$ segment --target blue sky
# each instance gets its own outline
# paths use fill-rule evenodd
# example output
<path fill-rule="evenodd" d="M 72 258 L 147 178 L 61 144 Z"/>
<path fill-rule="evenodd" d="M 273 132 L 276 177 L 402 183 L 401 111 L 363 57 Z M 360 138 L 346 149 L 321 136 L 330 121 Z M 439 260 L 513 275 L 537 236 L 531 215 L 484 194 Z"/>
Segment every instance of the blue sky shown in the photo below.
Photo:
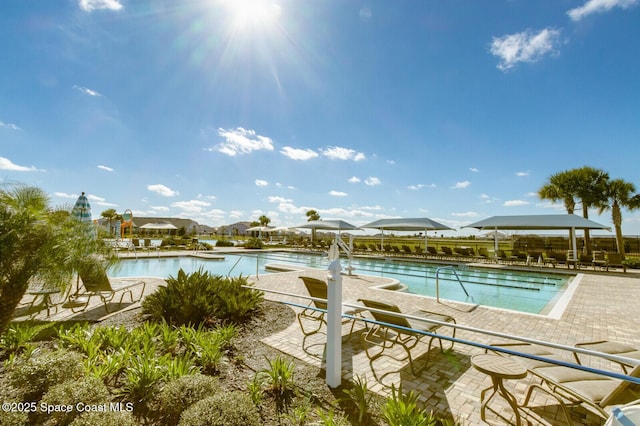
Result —
<path fill-rule="evenodd" d="M 216 226 L 268 215 L 273 225 L 295 225 L 306 221 L 305 212 L 315 208 L 323 217 L 361 224 L 385 217 L 429 217 L 455 228 L 494 215 L 564 213 L 563 207 L 538 199 L 535 193 L 553 173 L 589 164 L 640 186 L 639 150 L 640 128 L 640 0 L 475 1 L 215 0 L 5 0 L 0 7 L 0 46 L 4 58 L 0 71 L 0 180 L 38 185 L 50 193 L 53 205 L 72 204 L 82 190 L 89 195 L 95 219 L 106 209 L 132 210 L 135 216 L 177 216 Z M 624 212 L 623 232 L 640 235 L 640 212 Z M 589 217 L 609 226 L 610 213 L 599 216 L 594 211 Z"/>

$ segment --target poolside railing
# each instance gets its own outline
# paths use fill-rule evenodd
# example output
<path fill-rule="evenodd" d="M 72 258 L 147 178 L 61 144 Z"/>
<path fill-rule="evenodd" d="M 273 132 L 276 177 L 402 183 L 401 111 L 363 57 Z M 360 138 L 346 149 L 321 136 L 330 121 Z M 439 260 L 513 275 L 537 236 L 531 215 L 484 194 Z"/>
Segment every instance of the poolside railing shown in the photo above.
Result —
<path fill-rule="evenodd" d="M 439 292 L 439 274 L 441 270 L 451 270 L 455 276 L 460 286 L 464 292 L 467 297 L 470 297 L 469 294 L 463 284 L 455 269 L 454 269 L 452 265 L 448 265 L 446 266 L 438 267 L 435 274 L 436 278 L 436 299 L 438 303 L 440 303 Z"/>
<path fill-rule="evenodd" d="M 341 317 L 363 322 L 393 327 L 415 333 L 446 340 L 455 343 L 476 347 L 487 350 L 530 359 L 588 372 L 611 378 L 627 381 L 636 384 L 640 384 L 640 378 L 624 374 L 551 358 L 540 356 L 474 341 L 437 333 L 418 330 L 378 321 L 371 319 L 342 313 L 342 306 L 361 309 L 362 306 L 349 303 L 341 303 L 338 309 Z M 460 324 L 450 323 L 422 317 L 372 308 L 367 308 L 367 310 L 424 322 L 437 325 L 489 336 L 543 346 L 572 353 L 593 356 L 622 364 L 636 366 L 640 365 L 640 359 L 630 358 L 623 356 L 607 353 L 525 337 L 507 333 L 498 332 Z M 332 307 L 328 299 L 322 299 L 300 294 L 256 287 L 249 285 L 243 287 L 255 290 L 289 297 L 323 302 L 327 304 L 327 309 L 318 308 L 312 305 L 306 305 L 290 301 L 280 300 L 278 302 L 294 307 L 329 313 Z M 327 335 L 327 352 L 332 341 L 329 335 Z"/>

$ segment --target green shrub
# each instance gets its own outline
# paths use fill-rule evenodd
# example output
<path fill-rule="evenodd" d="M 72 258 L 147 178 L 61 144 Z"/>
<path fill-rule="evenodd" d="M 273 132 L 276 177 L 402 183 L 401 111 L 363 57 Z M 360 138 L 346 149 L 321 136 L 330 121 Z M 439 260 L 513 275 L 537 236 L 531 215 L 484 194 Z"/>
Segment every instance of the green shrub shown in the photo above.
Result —
<path fill-rule="evenodd" d="M 274 360 L 267 359 L 269 367 L 260 371 L 259 374 L 264 383 L 268 385 L 269 390 L 278 398 L 287 398 L 287 396 L 295 390 L 294 370 L 295 366 L 293 362 L 286 359 L 278 355 Z"/>
<path fill-rule="evenodd" d="M 132 413 L 128 411 L 109 411 L 107 412 L 86 412 L 76 418 L 69 426 L 137 426 L 138 423 Z"/>
<path fill-rule="evenodd" d="M 216 247 L 231 247 L 235 246 L 234 242 L 223 238 L 216 241 Z"/>
<path fill-rule="evenodd" d="M 19 355 L 21 353 L 26 352 L 31 353 L 34 348 L 31 342 L 46 329 L 51 327 L 53 323 L 48 323 L 36 325 L 25 323 L 26 324 L 16 323 L 10 325 L 0 337 L 0 348 L 4 353 L 4 357 L 13 354 Z"/>
<path fill-rule="evenodd" d="M 263 242 L 259 239 L 254 237 L 249 239 L 245 242 L 244 247 L 248 249 L 262 249 L 263 247 Z"/>
<path fill-rule="evenodd" d="M 74 379 L 68 380 L 60 384 L 52 386 L 44 395 L 40 403 L 49 406 L 74 406 L 78 403 L 82 403 L 89 406 L 94 405 L 104 405 L 109 406 L 110 395 L 108 389 L 99 379 L 92 377 L 84 377 L 78 380 Z M 74 409 L 68 412 L 59 412 L 43 413 L 47 423 L 58 425 L 68 425 L 82 412 Z"/>
<path fill-rule="evenodd" d="M 382 409 L 383 416 L 387 421 L 390 426 L 430 426 L 435 425 L 436 420 L 423 409 L 418 408 L 418 395 L 412 391 L 405 395 L 403 394 L 401 384 L 397 392 L 394 385 L 392 385 L 392 395 L 387 399 L 385 404 Z"/>
<path fill-rule="evenodd" d="M 640 269 L 640 258 L 636 257 L 626 257 L 622 264 L 626 265 L 629 268 L 636 269 Z"/>
<path fill-rule="evenodd" d="M 233 391 L 235 392 L 220 392 L 197 402 L 184 411 L 180 419 L 179 426 L 232 426 L 236 425 L 241 426 L 257 426 L 262 424 L 258 411 L 248 395 L 241 392 Z"/>
<path fill-rule="evenodd" d="M 3 411 L 0 418 L 0 425 L 5 426 L 24 426 L 29 425 L 29 417 L 27 412 L 9 411 Z M 4 399 L 0 402 L 15 403 L 21 402 L 23 401 L 10 400 L 8 401 Z"/>
<path fill-rule="evenodd" d="M 212 377 L 200 374 L 194 374 L 180 377 L 167 383 L 160 393 L 156 397 L 154 402 L 155 412 L 159 421 L 163 424 L 177 424 L 183 411 L 196 402 L 204 399 L 215 394 L 218 386 L 218 380 Z"/>
<path fill-rule="evenodd" d="M 212 276 L 201 268 L 197 271 L 190 274 L 185 273 L 183 269 L 178 270 L 177 277 L 170 276 L 166 281 L 167 287 L 161 287 L 155 292 L 145 297 L 142 305 L 144 313 L 149 315 L 153 319 L 157 321 L 163 320 L 172 325 L 191 324 L 200 324 L 213 316 L 214 310 L 211 298 L 215 290 Z"/>
<path fill-rule="evenodd" d="M 263 301 L 264 293 L 256 290 L 243 287 L 249 285 L 246 277 L 225 278 L 218 276 L 216 280 L 216 290 L 214 295 L 215 313 L 217 318 L 233 322 L 240 322 L 247 318 L 251 312 L 255 311 L 261 302 Z"/>
<path fill-rule="evenodd" d="M 191 324 L 196 325 L 204 323 L 214 318 L 231 321 L 241 321 L 251 312 L 256 309 L 263 299 L 263 293 L 252 289 L 248 289 L 241 287 L 248 284 L 245 277 L 231 278 L 211 274 L 201 269 L 188 275 L 181 268 L 176 277 L 171 276 L 166 280 L 167 286 L 161 287 L 154 293 L 146 297 L 143 302 L 143 312 L 156 321 L 164 321 L 173 325 Z"/>
<path fill-rule="evenodd" d="M 9 377 L 11 385 L 15 387 L 23 397 L 24 400 L 39 400 L 46 391 L 52 386 L 67 380 L 74 379 L 78 379 L 83 376 L 84 372 L 83 357 L 80 353 L 64 350 L 60 350 L 53 352 L 46 352 L 41 355 L 32 357 L 26 361 L 12 366 Z"/>

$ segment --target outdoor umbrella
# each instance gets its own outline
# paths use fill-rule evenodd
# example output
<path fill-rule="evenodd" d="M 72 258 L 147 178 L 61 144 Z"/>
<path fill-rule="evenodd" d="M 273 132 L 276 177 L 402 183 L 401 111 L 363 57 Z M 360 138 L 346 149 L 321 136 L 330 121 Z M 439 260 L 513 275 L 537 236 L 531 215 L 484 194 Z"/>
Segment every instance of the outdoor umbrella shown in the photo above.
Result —
<path fill-rule="evenodd" d="M 87 223 L 92 221 L 91 207 L 88 198 L 83 191 L 75 203 L 72 210 L 71 214 L 78 219 L 83 222 L 87 222 Z"/>
<path fill-rule="evenodd" d="M 426 253 L 428 241 L 427 231 L 432 230 L 454 230 L 454 229 L 428 218 L 393 218 L 391 219 L 380 219 L 361 226 L 363 228 L 367 228 L 380 229 L 382 234 L 381 250 L 383 249 L 384 237 L 384 230 L 407 231 L 425 231 L 425 251 Z"/>
<path fill-rule="evenodd" d="M 317 220 L 315 221 L 310 221 L 298 226 L 295 226 L 295 228 L 299 228 L 321 230 L 335 230 L 339 231 L 346 230 L 353 230 L 357 229 L 357 227 L 349 223 L 342 220 Z"/>
<path fill-rule="evenodd" d="M 247 227 L 246 231 L 251 232 L 258 232 L 258 238 L 262 239 L 262 233 L 265 232 L 270 232 L 274 230 L 274 228 L 273 227 L 263 226 L 256 226 L 248 228 Z"/>
<path fill-rule="evenodd" d="M 481 230 L 492 230 L 496 232 L 496 236 L 494 240 L 494 246 L 496 253 L 498 249 L 497 234 L 497 229 L 510 230 L 570 230 L 572 235 L 572 245 L 574 260 L 577 255 L 577 246 L 575 234 L 575 229 L 601 229 L 610 230 L 609 227 L 573 214 L 559 214 L 555 215 L 528 215 L 506 216 L 495 216 L 464 226 L 468 228 L 475 228 Z"/>

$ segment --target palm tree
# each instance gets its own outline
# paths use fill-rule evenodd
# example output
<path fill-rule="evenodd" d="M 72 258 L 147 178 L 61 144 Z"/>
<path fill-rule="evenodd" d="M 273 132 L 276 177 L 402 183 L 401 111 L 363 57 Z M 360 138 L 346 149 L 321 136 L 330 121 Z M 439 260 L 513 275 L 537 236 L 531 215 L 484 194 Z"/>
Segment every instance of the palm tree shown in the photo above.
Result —
<path fill-rule="evenodd" d="M 265 215 L 261 215 L 258 220 L 259 220 L 260 226 L 268 226 L 268 225 L 271 221 L 272 220 Z"/>
<path fill-rule="evenodd" d="M 70 283 L 72 274 L 79 267 L 88 263 L 99 263 L 104 267 L 103 260 L 112 261 L 116 258 L 111 250 L 88 229 L 91 225 L 79 221 L 70 215 L 51 210 L 48 205 L 50 199 L 42 189 L 18 184 L 0 188 L 0 336 L 7 327 L 18 305 L 28 288 L 30 280 L 36 279 L 53 288 L 63 288 Z M 106 253 L 107 258 L 88 256 L 93 253 Z"/>
<path fill-rule="evenodd" d="M 582 207 L 582 214 L 584 218 L 588 219 L 588 209 L 596 206 L 603 202 L 602 195 L 604 192 L 604 185 L 609 179 L 609 174 L 600 169 L 585 166 L 581 168 L 570 170 L 571 173 L 575 173 L 577 179 L 578 179 L 576 195 L 580 200 Z M 589 229 L 584 229 L 584 240 L 587 254 L 591 254 L 591 243 Z"/>
<path fill-rule="evenodd" d="M 321 220 L 319 213 L 315 210 L 312 209 L 306 212 L 307 220 L 308 222 L 313 221 Z M 316 229 L 312 227 L 312 242 L 316 240 Z"/>
<path fill-rule="evenodd" d="M 561 201 L 563 202 L 568 214 L 574 214 L 576 203 L 576 196 L 580 185 L 578 176 L 575 172 L 569 171 L 564 171 L 552 175 L 544 186 L 539 189 L 538 196 L 542 199 L 546 199 L 555 202 Z M 570 230 L 569 240 L 573 240 L 573 231 Z"/>
<path fill-rule="evenodd" d="M 623 207 L 632 210 L 640 208 L 640 194 L 634 194 L 636 189 L 634 184 L 620 179 L 615 179 L 611 180 L 607 180 L 604 186 L 604 191 L 602 195 L 603 201 L 599 203 L 599 213 L 603 213 L 604 211 L 611 210 L 613 224 L 615 229 L 617 250 L 624 260 L 625 254 L 624 243 L 622 231 L 622 214 L 621 210 Z"/>
<path fill-rule="evenodd" d="M 119 215 L 117 213 L 115 209 L 107 209 L 101 213 L 101 216 L 109 221 L 109 235 L 113 234 L 112 233 L 112 229 L 111 226 L 113 220 L 117 219 Z"/>

